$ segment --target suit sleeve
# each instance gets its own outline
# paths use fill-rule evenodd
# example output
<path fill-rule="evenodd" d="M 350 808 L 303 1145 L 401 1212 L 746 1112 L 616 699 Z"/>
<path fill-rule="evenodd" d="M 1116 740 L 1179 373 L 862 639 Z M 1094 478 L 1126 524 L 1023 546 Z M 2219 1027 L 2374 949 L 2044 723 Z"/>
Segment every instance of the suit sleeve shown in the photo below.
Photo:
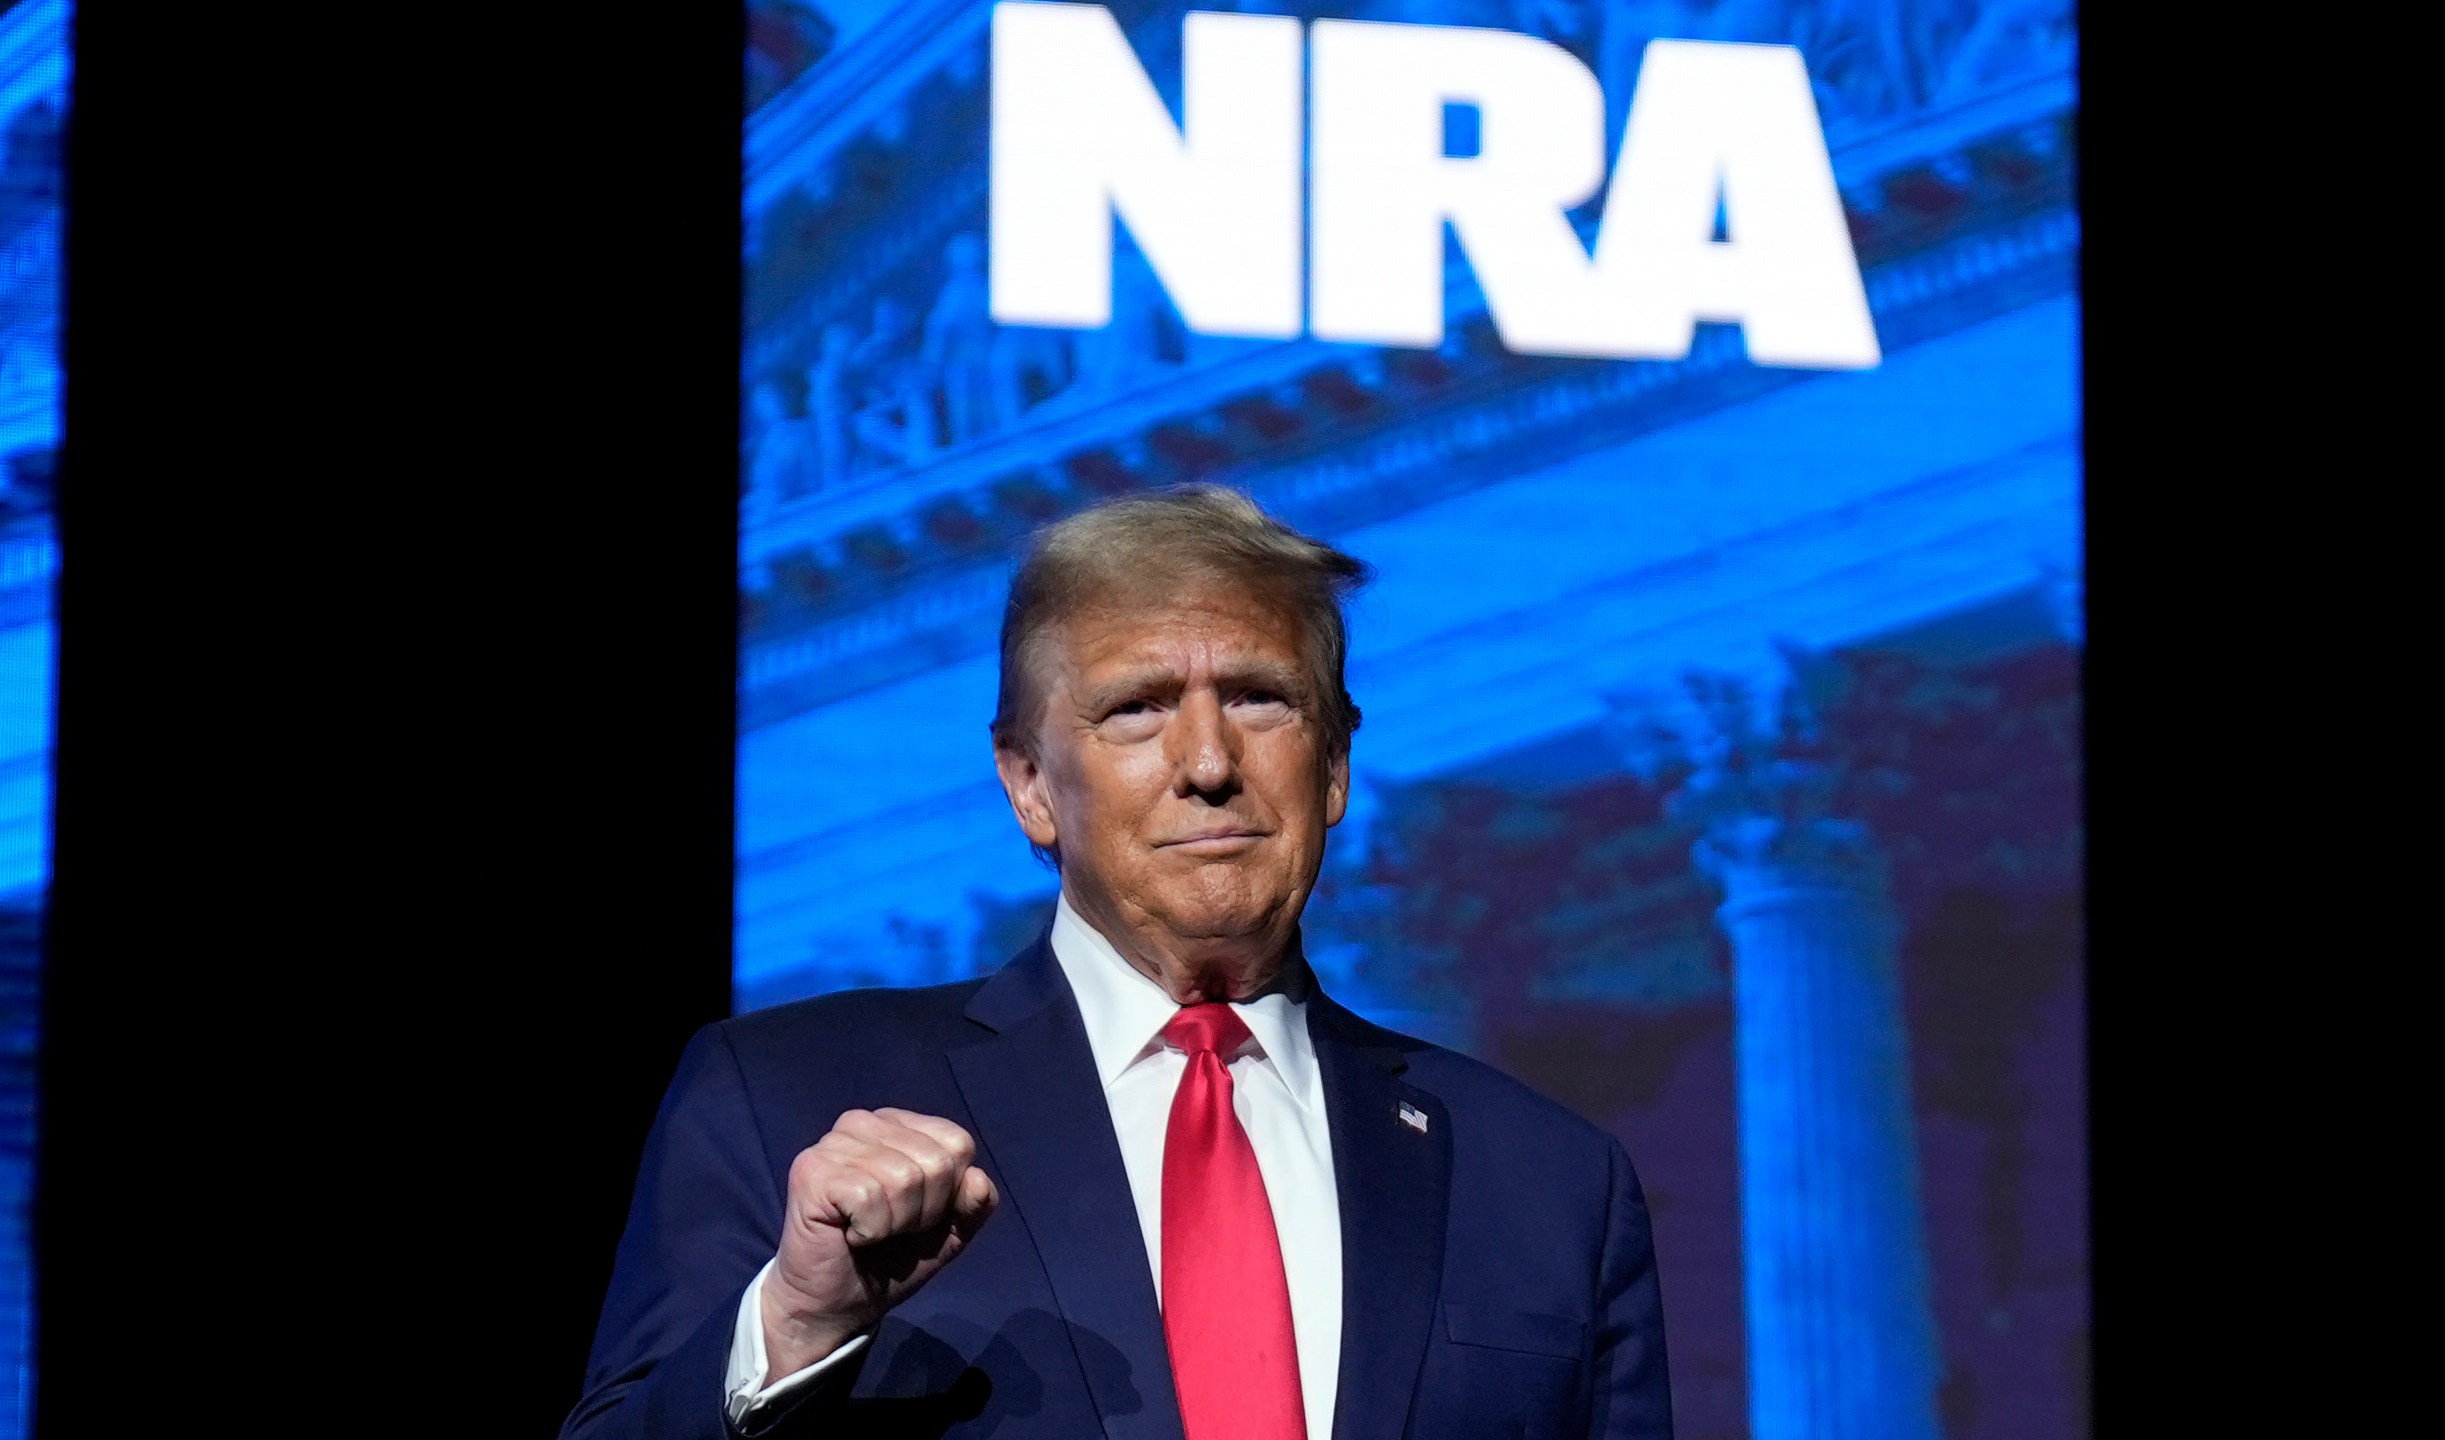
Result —
<path fill-rule="evenodd" d="M 698 1031 L 683 1054 L 645 1146 L 628 1218 L 591 1352 L 581 1399 L 561 1429 L 562 1440 L 727 1440 L 739 1434 L 726 1416 L 725 1389 L 731 1346 L 744 1291 L 776 1249 L 784 1200 L 781 1180 L 770 1168 L 735 1053 L 717 1026 Z M 822 1407 L 821 1393 L 791 1409 Z M 837 1400 L 841 1385 L 816 1386 Z"/>
<path fill-rule="evenodd" d="M 1605 1240 L 1599 1266 L 1599 1330 L 1596 1339 L 1592 1436 L 1607 1440 L 1671 1440 L 1672 1424 L 1663 1319 L 1650 1223 L 1643 1193 L 1627 1155 L 1617 1143 L 1610 1148 L 1610 1190 Z"/>

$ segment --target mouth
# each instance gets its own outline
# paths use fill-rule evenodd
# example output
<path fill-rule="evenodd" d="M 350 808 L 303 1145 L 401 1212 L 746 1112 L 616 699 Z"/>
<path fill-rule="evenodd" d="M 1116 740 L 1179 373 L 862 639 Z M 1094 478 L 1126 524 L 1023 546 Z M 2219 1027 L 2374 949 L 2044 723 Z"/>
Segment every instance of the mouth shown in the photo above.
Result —
<path fill-rule="evenodd" d="M 1266 832 L 1244 827 L 1219 827 L 1157 843 L 1157 849 L 1185 852 L 1194 855 L 1220 855 L 1236 853 L 1249 848 L 1266 837 Z"/>

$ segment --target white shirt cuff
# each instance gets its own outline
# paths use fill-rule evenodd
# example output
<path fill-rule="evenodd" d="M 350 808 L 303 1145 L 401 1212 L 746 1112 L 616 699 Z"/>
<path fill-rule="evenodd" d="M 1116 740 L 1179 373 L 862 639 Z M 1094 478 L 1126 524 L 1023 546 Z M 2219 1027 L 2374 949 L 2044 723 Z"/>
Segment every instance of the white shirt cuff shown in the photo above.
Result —
<path fill-rule="evenodd" d="M 870 1333 L 853 1337 L 823 1359 L 767 1385 L 765 1376 L 770 1364 L 764 1338 L 760 1306 L 761 1290 L 775 1262 L 769 1260 L 744 1292 L 736 1320 L 725 1385 L 726 1410 L 732 1423 L 741 1427 L 782 1400 L 800 1392 L 860 1352 L 870 1340 Z"/>

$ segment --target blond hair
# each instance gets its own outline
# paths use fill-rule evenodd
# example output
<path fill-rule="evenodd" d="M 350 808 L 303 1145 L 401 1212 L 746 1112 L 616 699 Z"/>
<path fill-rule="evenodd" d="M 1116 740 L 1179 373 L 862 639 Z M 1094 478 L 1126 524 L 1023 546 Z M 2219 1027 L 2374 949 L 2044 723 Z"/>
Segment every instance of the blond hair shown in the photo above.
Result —
<path fill-rule="evenodd" d="M 1013 576 L 1001 629 L 999 702 L 991 727 L 997 745 L 1032 755 L 1043 699 L 1038 650 L 1055 625 L 1096 603 L 1200 581 L 1235 583 L 1281 603 L 1301 623 L 1302 645 L 1328 755 L 1344 755 L 1361 718 L 1345 684 L 1347 637 L 1344 602 L 1371 574 L 1366 564 L 1267 515 L 1246 495 L 1224 486 L 1197 484 L 1106 502 L 1061 520 L 1036 534 Z"/>

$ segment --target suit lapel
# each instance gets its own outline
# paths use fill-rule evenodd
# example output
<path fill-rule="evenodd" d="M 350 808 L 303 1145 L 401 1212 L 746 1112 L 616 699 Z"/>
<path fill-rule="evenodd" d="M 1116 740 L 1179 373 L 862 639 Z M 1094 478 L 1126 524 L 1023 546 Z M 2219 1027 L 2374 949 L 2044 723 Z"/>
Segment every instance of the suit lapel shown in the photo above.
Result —
<path fill-rule="evenodd" d="M 1077 1006 L 1047 944 L 1041 940 L 982 987 L 967 1009 L 968 1018 L 993 1032 L 990 1038 L 952 1050 L 947 1058 L 972 1116 L 989 1172 L 1002 1186 L 1008 1216 L 1028 1230 L 1061 1309 L 1106 1436 L 1114 1440 L 1181 1440 L 1182 1432 L 1159 1310 L 1131 1191 Z"/>
<path fill-rule="evenodd" d="M 1405 1430 L 1440 1291 L 1451 1162 L 1449 1117 L 1438 1099 L 1398 1078 L 1405 1065 L 1396 1037 L 1365 1022 L 1320 994 L 1310 1003 L 1310 1028 L 1323 1078 L 1341 1220 L 1343 1287 L 1341 1356 L 1332 1440 L 1391 1440 Z"/>

